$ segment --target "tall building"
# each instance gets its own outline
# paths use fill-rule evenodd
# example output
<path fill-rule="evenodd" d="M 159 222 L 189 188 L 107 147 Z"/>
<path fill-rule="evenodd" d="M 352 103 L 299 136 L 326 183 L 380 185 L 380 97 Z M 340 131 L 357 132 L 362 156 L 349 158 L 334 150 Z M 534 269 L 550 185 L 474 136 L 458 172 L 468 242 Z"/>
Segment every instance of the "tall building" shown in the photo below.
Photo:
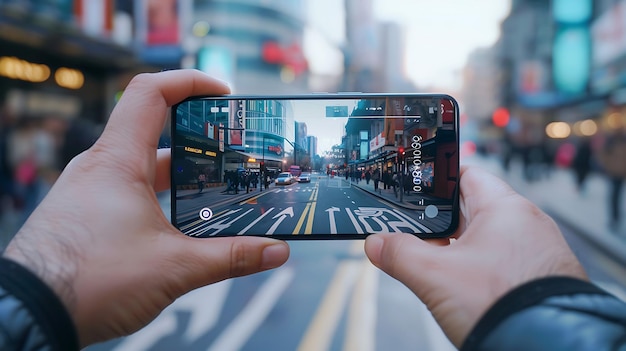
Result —
<path fill-rule="evenodd" d="M 416 91 L 416 87 L 407 77 L 405 62 L 406 60 L 406 37 L 404 27 L 396 22 L 384 22 L 379 24 L 380 51 L 380 63 L 378 75 L 380 80 L 379 91 L 384 92 L 410 93 Z"/>
<path fill-rule="evenodd" d="M 195 0 L 193 10 L 191 32 L 185 46 L 191 65 L 219 78 L 229 81 L 234 91 L 238 93 L 299 93 L 307 91 L 308 66 L 303 51 L 303 37 L 306 20 L 303 0 L 284 1 L 274 0 L 263 1 L 245 0 Z"/>
<path fill-rule="evenodd" d="M 316 136 L 307 136 L 307 142 L 309 154 L 309 156 L 312 160 L 317 154 L 318 156 L 317 148 L 318 140 Z"/>
<path fill-rule="evenodd" d="M 494 110 L 499 107 L 500 102 L 501 72 L 497 59 L 497 51 L 496 47 L 488 47 L 474 50 L 468 57 L 467 61 L 463 70 L 463 83 L 460 100 L 462 100 L 464 113 L 470 118 L 474 120 L 482 121 L 489 120 Z"/>
<path fill-rule="evenodd" d="M 344 54 L 345 65 L 343 90 L 348 91 L 375 92 L 380 91 L 379 76 L 378 68 L 380 64 L 380 45 L 378 27 L 373 11 L 373 0 L 345 0 L 346 26 L 346 36 L 347 42 Z"/>

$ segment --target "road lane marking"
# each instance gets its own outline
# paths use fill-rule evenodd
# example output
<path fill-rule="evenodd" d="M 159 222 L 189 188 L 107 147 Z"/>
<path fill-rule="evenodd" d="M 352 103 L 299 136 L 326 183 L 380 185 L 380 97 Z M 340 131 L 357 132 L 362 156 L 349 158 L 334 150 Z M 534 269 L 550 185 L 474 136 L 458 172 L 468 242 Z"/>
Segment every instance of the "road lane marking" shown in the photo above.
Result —
<path fill-rule="evenodd" d="M 429 228 L 414 220 L 410 217 L 407 215 L 396 209 L 393 209 L 393 211 L 397 213 L 402 217 L 409 221 L 409 222 L 414 224 L 418 227 L 422 229 L 424 232 L 425 233 L 432 233 L 432 230 Z"/>
<path fill-rule="evenodd" d="M 304 234 L 307 235 L 312 233 L 312 228 L 315 211 L 317 200 L 317 196 L 318 192 L 316 188 L 315 191 L 312 192 L 310 200 L 312 200 L 313 201 L 310 208 L 307 220 L 307 225 L 306 223 Z"/>
<path fill-rule="evenodd" d="M 345 208 L 346 211 L 352 223 L 358 234 L 364 234 L 364 232 L 363 230 L 358 223 L 356 219 L 352 213 L 349 208 Z"/>
<path fill-rule="evenodd" d="M 304 210 L 301 215 L 292 233 L 292 234 L 296 235 L 299 234 L 301 228 L 305 218 L 308 212 L 311 205 L 311 203 L 307 203 Z"/>
<path fill-rule="evenodd" d="M 311 205 L 307 220 L 307 223 L 305 229 L 304 234 L 307 235 L 312 233 L 312 227 L 314 215 L 315 214 L 316 202 L 313 202 Z"/>
<path fill-rule="evenodd" d="M 356 350 L 361 351 L 375 351 L 375 343 L 376 329 L 377 303 L 379 277 L 379 270 L 365 258 L 362 262 L 360 275 L 355 287 L 348 314 L 347 328 L 343 350 L 348 351 Z"/>
<path fill-rule="evenodd" d="M 361 261 L 349 260 L 339 264 L 336 272 L 314 317 L 297 349 L 299 351 L 308 351 L 329 350 L 334 335 L 344 310 L 349 293 L 352 289 L 360 268 Z"/>
<path fill-rule="evenodd" d="M 281 296 L 294 278 L 294 269 L 290 267 L 282 267 L 274 272 L 252 298 L 246 306 L 219 336 L 207 350 L 210 351 L 231 351 L 240 350 L 264 321 Z"/>
<path fill-rule="evenodd" d="M 269 209 L 259 217 L 252 222 L 247 226 L 237 233 L 237 235 L 241 235 L 243 234 L 253 226 L 261 220 L 267 215 L 275 208 L 273 207 Z"/>
<path fill-rule="evenodd" d="M 337 234 L 337 231 L 334 213 L 340 211 L 340 209 L 336 207 L 332 207 L 326 210 L 326 212 L 328 212 L 330 227 L 330 234 Z"/>
<path fill-rule="evenodd" d="M 217 213 L 214 213 L 213 217 L 213 221 L 208 221 L 208 222 L 201 219 L 199 219 L 194 222 L 180 228 L 181 231 L 183 231 L 197 224 L 203 223 L 207 223 L 207 224 L 214 221 L 215 220 L 220 216 L 230 210 L 226 209 L 222 211 Z M 237 212 L 239 210 L 238 208 Z"/>
<path fill-rule="evenodd" d="M 254 210 L 251 207 L 250 209 L 243 213 L 237 217 L 226 223 L 222 223 L 229 218 L 224 218 L 223 220 L 211 222 L 206 222 L 211 224 L 206 226 L 201 229 L 188 234 L 188 235 L 197 236 L 201 235 L 210 230 L 216 228 L 217 230 L 210 234 L 211 236 L 215 235 L 219 233 L 223 230 L 228 228 L 234 223 Z M 231 211 L 234 215 L 238 210 L 234 211 Z M 226 213 L 229 214 L 231 213 Z"/>
<path fill-rule="evenodd" d="M 277 220 L 269 229 L 266 233 L 266 235 L 272 235 L 281 223 L 287 216 L 292 217 L 294 216 L 293 207 L 289 207 L 272 217 L 272 219 L 277 219 Z"/>
<path fill-rule="evenodd" d="M 117 351 L 136 351 L 149 350 L 155 346 L 159 340 L 165 336 L 174 334 L 178 325 L 178 311 L 188 312 L 190 316 L 189 326 L 183 334 L 183 338 L 191 344 L 205 333 L 212 329 L 216 325 L 220 315 L 230 288 L 232 284 L 232 280 L 226 280 L 194 290 L 182 296 L 164 310 L 159 316 L 144 328 L 127 337 L 112 350 Z"/>

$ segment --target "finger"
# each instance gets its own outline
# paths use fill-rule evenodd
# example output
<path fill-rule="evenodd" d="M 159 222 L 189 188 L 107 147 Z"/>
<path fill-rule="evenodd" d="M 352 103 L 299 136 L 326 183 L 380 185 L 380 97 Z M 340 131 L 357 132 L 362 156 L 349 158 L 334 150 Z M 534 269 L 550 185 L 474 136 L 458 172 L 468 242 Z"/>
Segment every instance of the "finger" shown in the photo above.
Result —
<path fill-rule="evenodd" d="M 365 243 L 365 253 L 373 264 L 394 278 L 399 280 L 411 288 L 410 282 L 414 280 L 418 272 L 428 269 L 428 263 L 434 252 L 437 247 L 426 242 L 412 235 L 400 234 L 375 234 L 367 237 Z M 421 267 L 417 270 L 416 271 L 416 267 Z"/>
<path fill-rule="evenodd" d="M 170 175 L 171 169 L 170 167 L 171 163 L 171 149 L 167 148 L 157 150 L 156 175 L 154 186 L 155 192 L 159 192 L 164 191 L 170 188 L 171 184 L 171 179 Z"/>
<path fill-rule="evenodd" d="M 495 205 L 502 203 L 503 198 L 516 195 L 515 191 L 507 184 L 499 178 L 492 174 L 475 166 L 462 166 L 460 174 L 460 206 L 464 219 L 460 224 L 464 226 L 468 224 L 475 215 L 480 211 Z"/>
<path fill-rule="evenodd" d="M 177 292 L 182 294 L 192 289 L 226 279 L 250 274 L 278 267 L 285 263 L 289 256 L 289 246 L 282 241 L 258 237 L 233 237 L 202 239 L 180 236 L 176 236 L 177 242 L 174 258 L 169 261 L 179 268 L 178 276 L 181 290 Z"/>
<path fill-rule="evenodd" d="M 163 129 L 169 107 L 188 97 L 198 95 L 219 95 L 228 94 L 230 90 L 226 84 L 197 70 L 173 70 L 157 73 L 146 73 L 135 76 L 130 83 L 113 111 L 101 138 L 105 143 L 110 137 L 112 145 L 116 145 L 116 149 L 126 152 L 131 151 L 139 151 L 144 153 L 146 157 L 154 157 L 152 153 L 157 147 L 159 137 Z"/>
<path fill-rule="evenodd" d="M 436 238 L 434 239 L 425 239 L 426 242 L 432 245 L 439 246 L 446 246 L 450 244 L 450 239 L 448 238 Z"/>

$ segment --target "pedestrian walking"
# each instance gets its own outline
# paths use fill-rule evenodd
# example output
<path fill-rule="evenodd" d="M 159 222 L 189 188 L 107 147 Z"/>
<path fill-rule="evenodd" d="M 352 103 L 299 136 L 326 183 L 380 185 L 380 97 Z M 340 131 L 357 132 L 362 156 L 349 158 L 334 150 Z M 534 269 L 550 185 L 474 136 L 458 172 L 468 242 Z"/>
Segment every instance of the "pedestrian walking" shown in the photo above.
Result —
<path fill-rule="evenodd" d="M 618 232 L 620 224 L 621 200 L 623 183 L 626 178 L 626 146 L 626 125 L 608 136 L 598 151 L 597 155 L 597 159 L 609 178 L 611 187 L 609 194 L 610 220 L 609 225 L 612 231 Z"/>

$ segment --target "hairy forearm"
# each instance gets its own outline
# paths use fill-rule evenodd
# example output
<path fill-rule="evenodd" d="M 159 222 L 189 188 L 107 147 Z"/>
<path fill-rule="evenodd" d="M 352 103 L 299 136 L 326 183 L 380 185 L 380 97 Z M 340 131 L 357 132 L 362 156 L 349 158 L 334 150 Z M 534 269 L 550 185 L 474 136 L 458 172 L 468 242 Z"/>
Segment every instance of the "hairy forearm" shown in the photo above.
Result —
<path fill-rule="evenodd" d="M 72 236 L 59 235 L 59 231 L 65 218 L 56 218 L 52 220 L 48 220 L 44 223 L 33 223 L 27 222 L 11 241 L 3 254 L 5 258 L 15 261 L 31 271 L 52 289 L 62 302 L 71 315 L 75 311 L 77 297 L 74 288 L 74 283 L 82 257 L 68 238 Z M 78 227 L 74 230 L 88 230 Z"/>

